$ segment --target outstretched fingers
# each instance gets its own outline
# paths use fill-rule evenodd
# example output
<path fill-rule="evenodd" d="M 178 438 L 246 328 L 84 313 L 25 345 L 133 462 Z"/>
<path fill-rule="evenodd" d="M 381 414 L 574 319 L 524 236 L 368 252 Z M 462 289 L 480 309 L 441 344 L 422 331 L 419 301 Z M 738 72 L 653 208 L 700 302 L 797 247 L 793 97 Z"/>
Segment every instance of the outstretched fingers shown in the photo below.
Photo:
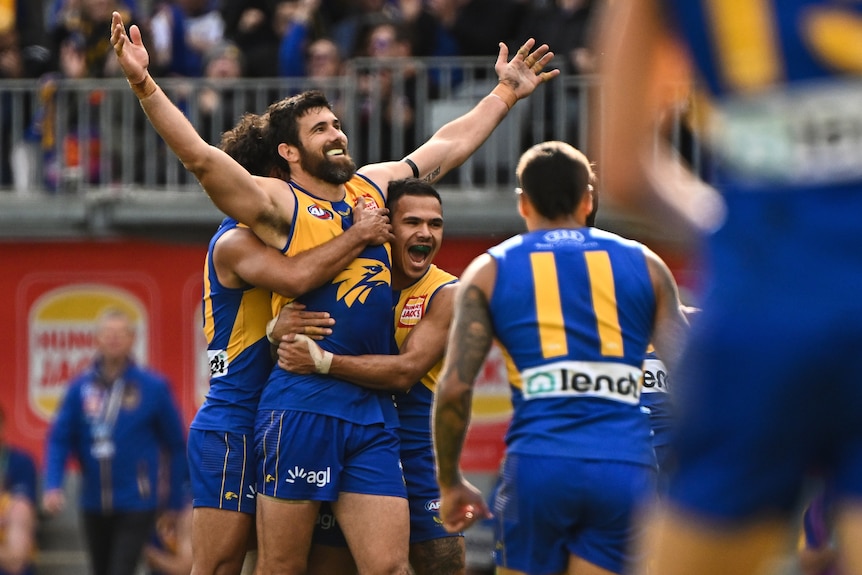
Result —
<path fill-rule="evenodd" d="M 113 12 L 112 17 L 111 35 L 110 40 L 113 47 L 118 57 L 123 55 L 123 50 L 126 38 L 125 30 L 122 18 L 118 12 Z"/>

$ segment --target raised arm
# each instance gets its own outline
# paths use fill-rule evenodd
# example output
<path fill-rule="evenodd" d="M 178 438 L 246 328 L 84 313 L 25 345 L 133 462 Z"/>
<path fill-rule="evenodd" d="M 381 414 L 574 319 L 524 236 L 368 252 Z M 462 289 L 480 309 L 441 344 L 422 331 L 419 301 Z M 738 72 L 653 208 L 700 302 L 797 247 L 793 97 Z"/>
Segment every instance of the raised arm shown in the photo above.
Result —
<path fill-rule="evenodd" d="M 410 163 L 416 166 L 417 176 L 432 183 L 460 165 L 482 145 L 501 122 L 518 100 L 529 96 L 541 84 L 559 75 L 559 69 L 543 71 L 554 57 L 546 43 L 533 50 L 535 42 L 531 37 L 518 51 L 510 62 L 508 48 L 501 42 L 495 69 L 500 83 L 470 111 L 443 126 L 425 143 L 407 156 L 406 161 L 372 164 L 361 168 L 360 172 L 379 184 L 395 179 L 415 176 Z"/>
<path fill-rule="evenodd" d="M 411 331 L 398 355 L 370 355 L 356 356 L 334 355 L 327 361 L 329 374 L 372 389 L 395 391 L 406 391 L 428 373 L 443 356 L 451 317 L 456 283 L 441 287 L 434 296 L 424 316 Z M 322 357 L 325 353 L 311 340 L 301 338 L 290 342 L 289 336 L 278 345 L 279 367 L 298 373 L 318 373 L 320 361 L 315 362 L 315 357 Z M 277 335 L 283 333 L 276 330 Z"/>
<path fill-rule="evenodd" d="M 289 186 L 279 179 L 255 177 L 229 156 L 203 139 L 184 115 L 157 85 L 148 73 L 149 55 L 142 41 L 140 29 L 135 25 L 130 26 L 128 36 L 119 12 L 114 12 L 112 18 L 111 41 L 121 67 L 151 124 L 189 171 L 194 174 L 206 192 L 220 210 L 239 221 L 249 225 L 264 242 L 275 247 L 284 247 L 290 223 L 287 217 L 293 213 L 293 204 L 287 201 L 292 195 L 285 192 Z"/>
<path fill-rule="evenodd" d="M 678 91 L 680 85 L 691 82 L 688 58 L 676 39 L 662 24 L 657 0 L 619 0 L 606 8 L 599 26 L 597 53 L 602 54 L 600 69 L 603 96 L 595 109 L 596 121 L 591 122 L 591 148 L 601 176 L 602 193 L 607 195 L 611 203 L 622 209 L 662 223 L 662 228 L 684 240 L 691 240 L 714 228 L 723 216 L 723 203 L 715 190 L 697 177 L 663 138 L 655 138 L 659 118 L 668 106 L 668 89 Z"/>

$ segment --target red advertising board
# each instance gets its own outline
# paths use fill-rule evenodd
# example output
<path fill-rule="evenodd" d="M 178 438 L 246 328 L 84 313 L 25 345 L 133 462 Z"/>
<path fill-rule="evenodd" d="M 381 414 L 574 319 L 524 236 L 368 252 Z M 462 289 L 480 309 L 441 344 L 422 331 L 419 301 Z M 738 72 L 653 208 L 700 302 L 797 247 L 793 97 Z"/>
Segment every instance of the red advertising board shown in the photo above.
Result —
<path fill-rule="evenodd" d="M 95 318 L 106 306 L 124 308 L 137 323 L 138 340 L 135 355 L 139 361 L 165 374 L 172 383 L 186 422 L 190 422 L 207 388 L 208 365 L 201 323 L 202 272 L 206 246 L 138 240 L 92 241 L 56 241 L 0 242 L 0 262 L 4 263 L 0 284 L 0 325 L 4 327 L 5 345 L 0 346 L 0 365 L 3 365 L 0 404 L 6 414 L 5 436 L 8 441 L 31 451 L 40 461 L 46 430 L 69 379 L 91 360 L 93 349 L 92 331 Z M 511 414 L 507 371 L 500 351 L 494 348 L 476 384 L 472 422 L 462 460 L 466 472 L 495 472 L 503 452 L 502 440 Z M 439 266 L 458 275 L 473 258 L 500 240 L 447 238 L 436 260 Z"/>
<path fill-rule="evenodd" d="M 105 307 L 119 307 L 127 311 L 136 323 L 138 337 L 135 353 L 137 360 L 165 374 L 172 383 L 186 422 L 190 422 L 206 390 L 208 366 L 201 325 L 200 306 L 203 264 L 206 246 L 137 240 L 93 241 L 52 241 L 0 242 L 0 257 L 4 272 L 0 278 L 0 325 L 4 326 L 5 345 L 0 346 L 0 364 L 4 365 L 0 404 L 6 414 L 5 439 L 28 450 L 40 460 L 46 431 L 68 380 L 90 362 L 93 352 L 93 321 Z M 471 259 L 496 242 L 492 240 L 448 239 L 438 257 L 438 265 L 459 274 Z M 501 452 L 500 434 L 495 434 L 491 448 L 482 436 L 477 458 L 467 457 L 471 461 L 495 464 Z M 504 380 L 479 385 L 477 398 L 487 390 L 508 394 Z M 484 418 L 477 418 L 476 428 L 482 429 Z"/>

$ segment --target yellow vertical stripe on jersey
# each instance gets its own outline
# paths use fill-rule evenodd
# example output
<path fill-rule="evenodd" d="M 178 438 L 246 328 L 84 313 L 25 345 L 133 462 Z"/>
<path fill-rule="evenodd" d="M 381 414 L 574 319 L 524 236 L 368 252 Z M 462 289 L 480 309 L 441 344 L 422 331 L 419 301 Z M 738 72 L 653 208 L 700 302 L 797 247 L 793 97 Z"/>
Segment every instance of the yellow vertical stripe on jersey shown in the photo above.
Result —
<path fill-rule="evenodd" d="M 202 312 L 204 320 L 204 331 L 205 339 L 208 344 L 212 342 L 215 334 L 215 327 L 214 316 L 212 306 L 212 298 L 210 297 L 211 289 L 209 274 L 209 258 L 207 257 L 204 264 L 203 281 L 203 292 L 206 296 L 203 301 L 203 307 Z"/>
<path fill-rule="evenodd" d="M 229 360 L 233 360 L 244 350 L 265 337 L 267 323 L 271 319 L 269 303 L 272 297 L 271 292 L 256 288 L 244 292 L 240 306 L 236 314 L 227 350 Z"/>
<path fill-rule="evenodd" d="M 608 253 L 604 251 L 584 252 L 586 262 L 602 355 L 614 357 L 620 357 L 624 356 L 623 342 L 617 307 L 614 277 Z"/>
<path fill-rule="evenodd" d="M 560 295 L 554 254 L 550 252 L 530 253 L 536 304 L 537 321 L 543 357 L 548 358 L 564 356 L 568 354 L 568 349 Z"/>
<path fill-rule="evenodd" d="M 776 36 L 772 0 L 707 0 L 705 4 L 708 10 L 708 19 L 713 23 L 715 40 L 718 47 L 718 64 L 729 86 L 741 91 L 752 91 L 771 85 L 783 76 L 783 68 Z"/>

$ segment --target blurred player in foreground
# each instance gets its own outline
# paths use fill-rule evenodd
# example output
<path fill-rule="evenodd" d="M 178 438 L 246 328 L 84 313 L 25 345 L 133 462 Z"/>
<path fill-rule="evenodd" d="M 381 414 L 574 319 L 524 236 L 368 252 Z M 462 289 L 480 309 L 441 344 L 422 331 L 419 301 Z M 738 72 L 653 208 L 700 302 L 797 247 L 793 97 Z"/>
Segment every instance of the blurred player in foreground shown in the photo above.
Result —
<path fill-rule="evenodd" d="M 862 233 L 862 140 L 857 129 L 862 123 L 862 53 L 857 48 L 862 37 L 862 3 L 819 0 L 619 0 L 612 5 L 598 36 L 602 40 L 605 117 L 602 165 L 606 193 L 619 205 L 648 216 L 676 213 L 675 223 L 706 232 L 708 274 L 699 317 L 673 383 L 679 410 L 671 448 L 675 464 L 667 495 L 649 527 L 650 569 L 662 575 L 760 574 L 777 553 L 789 551 L 789 527 L 809 474 L 823 474 L 835 490 L 839 541 L 848 574 L 862 574 L 862 391 L 852 366 L 862 346 L 862 253 L 857 246 Z M 663 151 L 648 148 L 657 110 L 649 99 L 668 54 L 684 54 L 696 70 L 699 87 L 708 92 L 710 113 L 702 132 L 714 164 L 710 182 L 721 192 L 726 209 L 723 223 L 710 217 L 713 205 L 703 185 Z"/>

